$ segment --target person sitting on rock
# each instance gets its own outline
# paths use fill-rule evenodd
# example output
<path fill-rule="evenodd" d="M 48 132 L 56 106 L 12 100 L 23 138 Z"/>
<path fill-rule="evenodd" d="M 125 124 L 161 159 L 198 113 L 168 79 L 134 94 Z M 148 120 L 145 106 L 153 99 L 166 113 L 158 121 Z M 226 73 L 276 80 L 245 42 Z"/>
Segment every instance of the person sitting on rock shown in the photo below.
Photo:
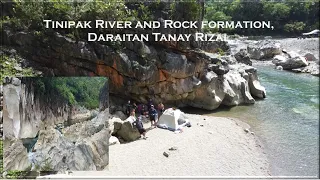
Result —
<path fill-rule="evenodd" d="M 130 116 L 126 119 L 128 120 L 132 123 L 134 123 L 135 122 L 137 118 L 136 117 L 135 111 L 133 108 L 130 112 Z"/>
<path fill-rule="evenodd" d="M 151 105 L 151 108 L 149 112 L 151 124 L 151 128 L 152 126 L 156 127 L 156 124 L 158 120 L 158 113 L 156 109 L 155 110 L 154 105 Z"/>
<path fill-rule="evenodd" d="M 146 131 L 143 126 L 142 120 L 142 116 L 139 116 L 135 122 L 135 125 L 138 130 L 141 136 L 142 134 L 143 138 L 144 139 L 148 138 L 146 136 Z"/>

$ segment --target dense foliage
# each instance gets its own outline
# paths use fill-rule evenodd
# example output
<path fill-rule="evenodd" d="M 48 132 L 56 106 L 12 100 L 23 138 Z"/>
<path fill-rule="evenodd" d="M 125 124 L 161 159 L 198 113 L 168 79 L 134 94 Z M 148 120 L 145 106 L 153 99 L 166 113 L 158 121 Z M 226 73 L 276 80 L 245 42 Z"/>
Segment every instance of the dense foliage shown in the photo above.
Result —
<path fill-rule="evenodd" d="M 296 35 L 301 33 L 305 31 L 310 31 L 315 29 L 319 29 L 319 1 L 310 0 L 302 2 L 302 1 L 291 0 L 277 1 L 267 1 L 265 0 L 253 2 L 246 2 L 238 0 L 231 2 L 206 2 L 206 11 L 205 18 L 206 20 L 221 21 L 227 21 L 231 20 L 236 21 L 244 21 L 248 20 L 253 21 L 271 21 L 273 26 L 276 28 L 273 31 L 269 29 L 232 29 L 224 30 L 225 32 L 241 34 L 252 35 L 261 35 L 265 34 L 276 35 Z"/>
<path fill-rule="evenodd" d="M 19 31 L 24 30 L 32 30 L 40 32 L 46 31 L 50 31 L 50 29 L 45 29 L 45 23 L 42 21 L 47 19 L 55 21 L 88 21 L 97 19 L 112 20 L 132 20 L 130 15 L 134 13 L 127 10 L 122 0 L 114 0 L 92 1 L 63 0 L 51 1 L 47 0 L 39 1 L 34 1 L 22 0 L 20 1 L 15 1 L 15 4 L 13 6 L 13 12 L 4 18 L 3 22 L 4 26 L 8 26 L 12 28 L 11 29 Z M 76 29 L 55 29 L 55 31 L 65 34 L 72 38 L 78 39 L 82 37 L 82 35 L 87 33 L 87 31 L 91 31 L 95 29 L 82 29 L 80 32 Z"/>
<path fill-rule="evenodd" d="M 187 2 L 177 2 L 171 4 L 170 9 L 165 9 L 168 2 L 162 2 L 160 0 L 149 2 L 128 2 L 124 0 L 104 0 L 100 1 L 58 0 L 54 1 L 46 0 L 39 1 L 19 0 L 14 0 L 14 4 L 12 6 L 13 11 L 6 10 L 5 17 L 0 21 L 4 28 L 8 27 L 15 31 L 29 30 L 36 31 L 39 36 L 44 32 L 52 32 L 52 29 L 46 29 L 43 20 L 64 21 L 90 21 L 94 22 L 94 20 L 99 19 L 107 21 L 130 21 L 134 22 L 139 20 L 148 21 L 155 20 L 155 16 L 156 11 L 162 8 L 165 11 L 169 11 L 171 18 L 177 20 L 199 20 L 199 18 L 203 16 L 200 11 L 204 9 L 200 7 L 196 0 L 190 0 Z M 105 33 L 112 33 L 116 32 L 119 33 L 119 29 L 106 28 L 108 29 L 53 29 L 61 34 L 64 34 L 73 39 L 87 39 L 86 37 L 88 32 Z"/>
<path fill-rule="evenodd" d="M 1 85 L 5 77 L 22 77 L 20 76 L 26 77 L 33 76 L 37 76 L 37 75 L 33 69 L 29 67 L 21 67 L 17 64 L 20 64 L 23 60 L 20 56 L 16 55 L 12 56 L 9 56 L 5 54 L 2 54 L 0 57 L 0 83 Z"/>
<path fill-rule="evenodd" d="M 294 35 L 304 31 L 308 31 L 319 28 L 319 1 L 312 0 L 304 1 L 287 0 L 281 1 L 272 1 L 264 0 L 252 2 L 247 2 L 238 0 L 217 2 L 211 1 L 203 2 L 198 0 L 176 1 L 171 1 L 170 9 L 166 9 L 167 2 L 163 2 L 160 0 L 149 2 L 130 2 L 123 0 L 82 1 L 74 0 L 63 0 L 51 1 L 47 0 L 39 1 L 33 1 L 21 0 L 16 2 L 11 13 L 4 18 L 0 23 L 12 27 L 17 31 L 29 29 L 41 32 L 49 29 L 44 29 L 44 24 L 43 19 L 47 19 L 63 21 L 71 20 L 76 21 L 85 21 L 98 19 L 102 19 L 107 21 L 126 20 L 132 21 L 141 20 L 149 21 L 155 19 L 156 10 L 168 11 L 170 18 L 176 20 L 200 20 L 204 18 L 205 20 L 222 21 L 234 20 L 235 21 L 253 21 L 257 20 L 262 21 L 271 21 L 276 30 L 266 29 L 224 29 L 223 32 L 252 35 L 262 35 L 266 34 L 275 35 Z M 116 31 L 115 29 L 53 29 L 72 38 L 79 39 L 85 39 L 87 33 L 97 31 L 100 33 L 112 33 Z"/>
<path fill-rule="evenodd" d="M 99 107 L 99 94 L 101 89 L 106 82 L 107 84 L 107 79 L 103 77 L 97 77 L 93 78 L 87 77 L 58 77 L 56 78 L 36 78 L 35 83 L 36 89 L 35 87 L 36 94 L 41 94 L 39 95 L 47 96 L 58 93 L 60 97 L 61 96 L 71 105 L 78 105 L 83 106 L 89 109 L 95 109 Z"/>

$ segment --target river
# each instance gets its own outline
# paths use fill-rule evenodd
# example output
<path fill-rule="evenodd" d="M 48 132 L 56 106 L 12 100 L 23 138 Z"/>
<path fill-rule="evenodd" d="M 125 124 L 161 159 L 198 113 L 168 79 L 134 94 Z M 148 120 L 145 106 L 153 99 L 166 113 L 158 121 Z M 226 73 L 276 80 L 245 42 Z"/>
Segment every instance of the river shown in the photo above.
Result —
<path fill-rule="evenodd" d="M 257 101 L 253 106 L 239 106 L 231 108 L 223 108 L 211 114 L 215 116 L 223 116 L 239 118 L 249 124 L 251 128 L 264 144 L 267 155 L 271 165 L 271 174 L 274 176 L 318 176 L 319 172 L 319 78 L 306 74 L 298 74 L 290 72 L 275 70 L 273 66 L 257 65 L 259 79 L 262 85 L 266 88 L 267 94 L 267 98 L 263 100 Z"/>
<path fill-rule="evenodd" d="M 254 105 L 229 107 L 222 107 L 210 112 L 197 109 L 188 108 L 188 112 L 202 114 L 225 117 L 232 117 L 240 119 L 250 125 L 251 129 L 263 144 L 270 163 L 272 176 L 318 176 L 319 172 L 319 78 L 308 74 L 298 74 L 286 71 L 281 71 L 275 70 L 273 66 L 267 65 L 254 66 L 258 69 L 258 74 L 260 82 L 266 89 L 267 93 L 267 98 L 263 100 L 257 100 Z"/>

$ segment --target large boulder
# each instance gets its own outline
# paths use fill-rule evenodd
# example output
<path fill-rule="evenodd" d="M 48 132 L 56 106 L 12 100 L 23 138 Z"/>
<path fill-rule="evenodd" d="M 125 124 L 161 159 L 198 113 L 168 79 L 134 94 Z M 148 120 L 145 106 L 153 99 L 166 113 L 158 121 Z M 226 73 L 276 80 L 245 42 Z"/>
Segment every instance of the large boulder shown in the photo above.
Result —
<path fill-rule="evenodd" d="M 222 104 L 230 106 L 234 105 L 238 105 L 243 102 L 250 104 L 254 103 L 255 101 L 251 94 L 250 93 L 250 89 L 249 89 L 247 73 L 243 72 L 242 74 L 237 72 L 238 71 L 231 71 L 231 73 L 228 73 L 225 77 L 224 87 L 225 97 L 223 100 Z"/>
<path fill-rule="evenodd" d="M 228 83 L 232 90 L 233 91 L 229 90 L 225 92 L 229 92 L 228 95 L 229 94 L 224 102 L 225 105 L 236 105 L 240 102 L 244 101 L 249 104 L 251 104 L 255 102 L 254 98 L 252 96 L 256 97 L 257 98 L 265 98 L 266 96 L 266 92 L 264 87 L 259 83 L 257 73 L 257 69 L 251 66 L 250 66 L 243 64 L 236 64 L 230 66 L 231 72 L 229 75 L 227 74 Z M 230 93 L 232 91 L 238 96 L 239 97 L 243 97 L 239 99 L 237 99 L 231 98 L 233 93 Z M 243 84 L 239 85 L 240 81 Z M 230 102 L 228 103 L 226 104 L 226 102 Z M 226 87 L 228 87 L 227 84 Z"/>
<path fill-rule="evenodd" d="M 211 71 L 206 73 L 202 80 L 203 84 L 200 88 L 197 89 L 193 92 L 188 94 L 187 98 L 191 99 L 188 103 L 188 104 L 194 107 L 196 107 L 211 110 L 216 109 L 221 103 L 225 96 L 223 85 L 222 86 L 221 82 L 224 78 L 222 76 L 218 76 L 215 72 Z"/>
<path fill-rule="evenodd" d="M 288 58 L 286 56 L 282 55 L 277 55 L 273 57 L 272 63 L 275 64 L 282 62 L 288 61 L 287 60 Z"/>
<path fill-rule="evenodd" d="M 92 120 L 81 123 L 77 123 L 68 127 L 63 129 L 62 133 L 52 127 L 48 127 L 44 130 L 40 130 L 38 139 L 34 149 L 35 151 L 32 155 L 31 159 L 35 167 L 45 163 L 49 163 L 52 169 L 56 171 L 74 170 L 78 170 L 82 171 L 87 170 L 102 170 L 109 164 L 109 140 L 110 135 L 108 127 L 108 122 L 109 114 L 107 109 L 106 111 L 101 112 L 94 118 Z"/>
<path fill-rule="evenodd" d="M 319 69 L 313 71 L 312 70 L 311 75 L 319 77 L 320 75 Z"/>
<path fill-rule="evenodd" d="M 116 136 L 120 137 L 126 141 L 128 142 L 136 140 L 140 138 L 141 136 L 138 130 L 132 123 L 133 123 L 132 120 L 128 119 L 126 119 L 122 124 L 120 129 L 116 132 Z"/>
<path fill-rule="evenodd" d="M 35 152 L 33 153 L 31 158 L 30 158 L 33 163 L 35 167 L 40 167 L 41 169 L 44 164 L 48 164 L 52 170 L 61 172 L 65 172 L 67 170 L 96 170 L 96 167 L 94 163 L 93 158 L 94 154 L 91 147 L 84 143 L 79 143 L 77 144 L 63 137 L 57 130 L 53 129 L 48 129 L 46 130 L 41 130 L 39 134 L 39 138 L 34 148 Z"/>
<path fill-rule="evenodd" d="M 28 155 L 27 150 L 23 145 L 22 141 L 17 139 L 11 141 L 9 140 L 5 140 L 3 150 L 4 148 L 3 161 L 3 167 L 5 171 L 10 170 L 15 170 L 26 171 L 30 170 L 31 164 L 28 158 Z"/>
<path fill-rule="evenodd" d="M 315 62 L 310 62 L 309 65 L 304 67 L 293 69 L 291 71 L 299 73 L 310 73 L 310 74 L 315 76 L 319 76 L 319 64 L 318 64 Z"/>
<path fill-rule="evenodd" d="M 258 79 L 258 77 L 256 73 L 251 73 L 249 74 L 249 78 L 248 85 L 249 83 L 250 92 L 252 95 L 261 99 L 266 97 L 266 92 L 265 88 L 261 85 Z"/>
<path fill-rule="evenodd" d="M 193 93 L 188 94 L 187 98 L 190 98 L 189 104 L 195 107 L 212 110 L 220 106 L 221 104 L 231 106 L 238 105 L 242 103 L 251 104 L 255 102 L 255 101 L 251 94 L 248 82 L 250 73 L 255 73 L 255 71 L 251 72 L 248 67 L 252 66 L 247 66 L 243 64 L 243 66 L 235 65 L 231 65 L 228 73 L 221 76 L 212 71 L 207 72 L 201 80 L 203 84 L 200 88 L 196 89 Z M 242 73 L 239 72 L 241 68 Z"/>
<path fill-rule="evenodd" d="M 249 55 L 245 49 L 241 49 L 239 52 L 234 55 L 234 56 L 238 62 L 246 64 L 251 66 L 252 65 L 252 61 L 250 59 Z"/>
<path fill-rule="evenodd" d="M 232 55 L 229 55 L 225 56 L 221 56 L 221 60 L 222 58 L 225 62 L 226 61 L 227 64 L 233 64 L 237 63 L 237 62 L 236 58 Z"/>
<path fill-rule="evenodd" d="M 305 57 L 307 61 L 318 61 L 318 60 L 313 53 L 309 52 L 306 53 L 302 56 Z"/>
<path fill-rule="evenodd" d="M 110 135 L 112 135 L 116 134 L 118 130 L 120 130 L 121 127 L 123 123 L 123 120 L 122 120 L 118 118 L 114 117 L 111 119 L 109 119 L 108 126 L 109 132 L 110 130 Z"/>
<path fill-rule="evenodd" d="M 95 164 L 97 170 L 103 170 L 109 163 L 109 142 L 108 140 L 110 136 L 109 131 L 106 129 L 104 129 L 90 137 L 83 139 L 82 143 L 88 145 L 91 149 L 93 154 L 93 158 L 94 166 Z"/>
<path fill-rule="evenodd" d="M 70 117 L 72 118 L 69 119 L 69 123 L 72 124 L 73 124 L 86 121 L 92 118 L 93 115 L 91 111 L 87 110 L 89 111 L 81 113 L 80 112 Z"/>
<path fill-rule="evenodd" d="M 247 50 L 249 54 L 249 57 L 253 59 L 259 60 L 272 58 L 273 56 L 281 54 L 282 50 L 279 43 L 275 41 L 269 40 L 263 40 L 256 43 L 248 45 Z"/>
<path fill-rule="evenodd" d="M 95 134 L 96 133 L 100 132 L 103 128 L 108 127 L 108 123 L 109 117 L 108 109 L 105 109 L 107 110 L 101 112 L 94 118 L 88 121 L 86 121 L 82 123 L 77 123 L 63 129 L 62 132 L 65 138 L 69 139 L 70 141 L 75 142 L 87 137 L 89 137 Z"/>
<path fill-rule="evenodd" d="M 285 53 L 285 56 L 276 56 L 273 62 L 276 66 L 282 66 L 284 70 L 290 70 L 307 66 L 308 64 L 308 63 L 304 57 L 299 55 L 299 54 L 293 51 L 292 51 Z"/>
<path fill-rule="evenodd" d="M 82 123 L 77 123 L 71 126 L 64 128 L 62 132 L 63 132 L 64 137 L 68 139 L 73 142 L 75 142 L 87 137 L 88 137 L 100 131 L 104 128 L 104 124 L 96 124 L 91 121 L 87 121 Z"/>

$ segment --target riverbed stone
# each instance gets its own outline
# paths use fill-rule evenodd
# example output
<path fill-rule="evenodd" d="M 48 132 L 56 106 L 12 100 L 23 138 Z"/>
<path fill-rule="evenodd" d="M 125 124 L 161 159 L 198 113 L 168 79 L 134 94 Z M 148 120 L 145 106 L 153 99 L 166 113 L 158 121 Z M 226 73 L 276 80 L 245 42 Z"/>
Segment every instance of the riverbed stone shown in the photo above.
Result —
<path fill-rule="evenodd" d="M 282 66 L 284 70 L 290 70 L 299 68 L 304 67 L 308 65 L 308 63 L 305 58 L 301 56 L 297 53 L 293 51 L 291 51 L 287 53 L 287 58 L 276 61 L 274 61 L 275 65 L 278 66 Z"/>
<path fill-rule="evenodd" d="M 268 59 L 273 57 L 273 56 L 281 54 L 282 51 L 281 44 L 275 41 L 269 40 L 264 40 L 248 45 L 247 50 L 250 58 L 258 60 Z"/>
<path fill-rule="evenodd" d="M 281 71 L 282 69 L 283 71 L 283 67 L 281 66 L 276 66 L 276 69 Z"/>
<path fill-rule="evenodd" d="M 249 55 L 245 49 L 241 49 L 239 52 L 234 55 L 234 56 L 238 62 L 246 64 L 251 66 L 252 65 L 252 61 L 250 59 Z"/>
<path fill-rule="evenodd" d="M 317 61 L 318 60 L 313 53 L 309 52 L 306 53 L 302 56 L 305 57 L 307 61 Z"/>

